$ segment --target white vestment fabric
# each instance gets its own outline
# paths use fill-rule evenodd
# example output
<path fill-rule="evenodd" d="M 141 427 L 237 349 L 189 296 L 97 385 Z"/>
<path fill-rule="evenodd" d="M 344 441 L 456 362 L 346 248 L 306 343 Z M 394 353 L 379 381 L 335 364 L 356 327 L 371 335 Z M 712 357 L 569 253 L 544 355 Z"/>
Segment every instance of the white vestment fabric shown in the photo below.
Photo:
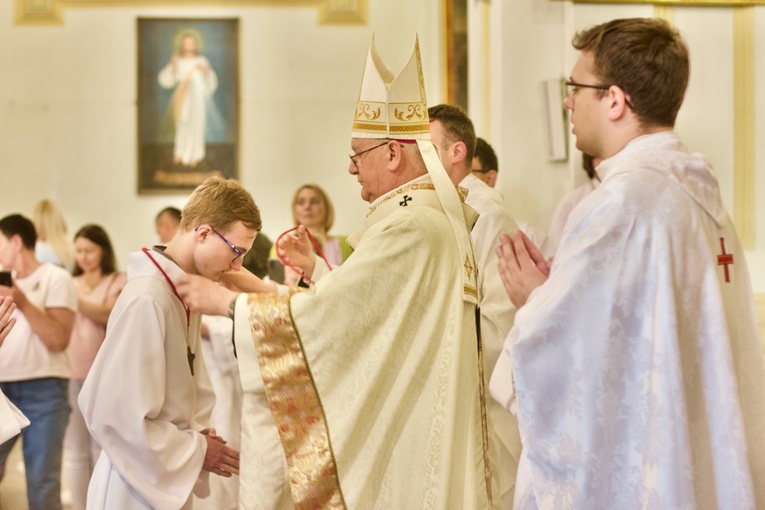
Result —
<path fill-rule="evenodd" d="M 208 327 L 209 338 L 202 338 L 200 345 L 216 399 L 212 412 L 210 426 L 216 430 L 217 435 L 226 440 L 229 447 L 240 451 L 240 426 L 242 402 L 242 392 L 237 361 L 234 353 L 233 338 L 233 324 L 231 319 L 226 317 L 204 315 L 201 322 Z M 214 476 L 210 478 L 210 496 L 204 499 L 195 500 L 194 509 L 225 510 L 236 510 L 238 506 L 239 476 L 230 477 Z"/>
<path fill-rule="evenodd" d="M 458 184 L 469 192 L 464 202 L 480 214 L 471 232 L 479 275 L 480 299 L 480 321 L 486 386 L 502 349 L 503 343 L 512 325 L 515 309 L 506 292 L 498 271 L 497 247 L 500 233 L 512 235 L 518 227 L 506 207 L 501 193 L 470 173 Z M 489 399 L 488 404 L 493 424 L 498 463 L 498 484 L 504 508 L 512 509 L 513 491 L 520 454 L 521 445 L 516 418 L 495 400 Z"/>
<path fill-rule="evenodd" d="M 554 211 L 548 230 L 544 251 L 546 256 L 554 256 L 557 250 L 568 217 L 575 207 L 580 202 L 597 187 L 598 180 L 591 179 L 568 192 L 558 203 Z"/>
<path fill-rule="evenodd" d="M 205 158 L 206 111 L 208 98 L 214 93 L 218 85 L 218 79 L 207 58 L 202 55 L 192 57 L 178 57 L 174 65 L 170 63 L 162 69 L 158 76 L 158 83 L 165 88 L 175 88 L 172 98 L 175 127 L 174 157 L 178 158 L 184 165 L 194 164 Z"/>
<path fill-rule="evenodd" d="M 453 508 L 476 509 L 499 508 L 499 496 L 494 485 L 487 490 L 486 471 L 493 450 L 484 451 L 474 306 L 463 300 L 462 265 L 454 234 L 427 176 L 379 198 L 361 229 L 349 238 L 356 251 L 341 265 L 322 277 L 310 290 L 293 294 L 289 303 L 291 317 L 322 407 L 345 507 L 354 509 Z M 279 437 L 260 375 L 258 351 L 253 345 L 253 330 L 269 329 L 268 310 L 256 317 L 258 295 L 250 295 L 248 305 L 252 329 L 240 325 L 248 322 L 242 297 L 237 303 L 236 338 L 243 388 L 241 509 L 291 508 L 289 481 Z"/>
<path fill-rule="evenodd" d="M 603 182 L 574 209 L 566 225 L 549 280 L 534 291 L 518 313 L 506 344 L 510 359 L 503 354 L 492 378 L 491 394 L 508 406 L 512 406 L 512 370 L 523 449 L 516 493 L 516 508 L 571 509 L 765 509 L 765 371 L 746 259 L 732 224 L 722 204 L 717 182 L 703 156 L 688 153 L 674 132 L 666 131 L 636 138 L 620 152 L 597 167 Z"/>
<path fill-rule="evenodd" d="M 79 404 L 89 429 L 103 449 L 90 482 L 87 503 L 89 509 L 169 509 L 191 508 L 191 491 L 203 498 L 209 493 L 207 472 L 201 471 L 207 449 L 206 438 L 198 432 L 208 426 L 214 397 L 199 344 L 200 340 L 200 316 L 192 313 L 187 328 L 187 316 L 183 305 L 159 270 L 143 251 L 130 254 L 128 262 L 128 282 L 120 295 L 110 316 L 105 338 L 79 396 Z M 177 278 L 183 270 L 156 250 L 149 252 L 171 279 Z M 187 345 L 195 355 L 192 376 L 187 355 Z"/>

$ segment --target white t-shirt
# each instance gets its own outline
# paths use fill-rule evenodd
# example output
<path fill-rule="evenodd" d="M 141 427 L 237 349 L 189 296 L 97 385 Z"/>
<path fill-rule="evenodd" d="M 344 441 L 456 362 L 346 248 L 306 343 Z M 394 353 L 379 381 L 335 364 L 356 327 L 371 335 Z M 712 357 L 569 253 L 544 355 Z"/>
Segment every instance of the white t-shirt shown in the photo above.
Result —
<path fill-rule="evenodd" d="M 17 321 L 13 329 L 9 334 L 0 350 L 0 382 L 11 382 L 50 377 L 70 378 L 70 372 L 67 351 L 51 352 L 33 330 L 23 313 L 17 308 L 12 315 Z M 43 263 L 32 274 L 25 278 L 16 279 L 16 284 L 34 306 L 42 310 L 50 308 L 65 308 L 77 312 L 77 294 L 71 275 L 65 270 L 50 263 Z"/>

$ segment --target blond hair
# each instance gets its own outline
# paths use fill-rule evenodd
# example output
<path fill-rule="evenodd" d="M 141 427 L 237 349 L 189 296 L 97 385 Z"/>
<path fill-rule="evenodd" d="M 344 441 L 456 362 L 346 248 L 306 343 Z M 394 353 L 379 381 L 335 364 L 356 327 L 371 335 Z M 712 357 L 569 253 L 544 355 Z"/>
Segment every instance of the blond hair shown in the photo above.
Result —
<path fill-rule="evenodd" d="M 212 177 L 200 184 L 192 193 L 182 212 L 181 227 L 184 231 L 189 231 L 201 224 L 206 223 L 219 230 L 225 231 L 239 220 L 248 228 L 260 231 L 262 226 L 259 210 L 250 194 L 235 180 Z"/>
<path fill-rule="evenodd" d="M 63 266 L 64 267 L 71 267 L 74 261 L 74 257 L 72 245 L 68 237 L 66 224 L 63 216 L 59 209 L 54 202 L 48 199 L 43 199 L 36 203 L 33 209 L 31 219 L 36 229 L 38 238 L 37 241 L 47 242 L 51 247 Z"/>

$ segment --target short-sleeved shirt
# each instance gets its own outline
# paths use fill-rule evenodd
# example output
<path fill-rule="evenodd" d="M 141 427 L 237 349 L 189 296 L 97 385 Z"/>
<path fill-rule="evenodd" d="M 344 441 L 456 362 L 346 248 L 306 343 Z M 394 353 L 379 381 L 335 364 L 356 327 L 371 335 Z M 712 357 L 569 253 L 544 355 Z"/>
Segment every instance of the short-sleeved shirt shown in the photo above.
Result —
<path fill-rule="evenodd" d="M 70 378 L 70 373 L 68 357 L 66 350 L 51 352 L 40 338 L 33 330 L 31 325 L 22 312 L 17 308 L 13 313 L 16 323 L 0 349 L 0 382 L 11 382 L 49 377 Z M 77 312 L 77 296 L 72 276 L 64 269 L 49 263 L 42 263 L 29 277 L 16 279 L 15 283 L 25 295 L 31 304 L 42 310 L 53 308 L 64 308 Z"/>

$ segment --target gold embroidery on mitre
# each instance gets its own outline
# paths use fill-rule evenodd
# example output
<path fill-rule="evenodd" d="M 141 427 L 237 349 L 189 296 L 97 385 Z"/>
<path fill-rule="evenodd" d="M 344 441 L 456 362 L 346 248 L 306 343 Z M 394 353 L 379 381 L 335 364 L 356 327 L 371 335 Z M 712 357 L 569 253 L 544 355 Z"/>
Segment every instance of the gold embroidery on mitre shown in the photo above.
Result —
<path fill-rule="evenodd" d="M 339 482 L 336 463 L 329 435 L 326 417 L 297 331 L 291 316 L 289 304 L 290 296 L 270 294 L 250 294 L 248 301 L 250 323 L 264 385 L 270 408 L 279 433 L 287 461 L 292 496 L 296 509 L 330 508 L 345 509 L 346 505 Z"/>
<path fill-rule="evenodd" d="M 415 116 L 419 119 L 423 119 L 428 118 L 424 112 L 424 103 L 419 103 L 417 104 L 410 104 L 406 106 L 405 110 L 400 110 L 396 107 L 394 107 L 394 117 L 402 121 L 407 121 L 411 120 Z"/>
<path fill-rule="evenodd" d="M 372 104 L 368 103 L 358 102 L 355 118 L 358 119 L 375 120 L 380 117 L 382 109 L 379 105 L 376 106 Z"/>

